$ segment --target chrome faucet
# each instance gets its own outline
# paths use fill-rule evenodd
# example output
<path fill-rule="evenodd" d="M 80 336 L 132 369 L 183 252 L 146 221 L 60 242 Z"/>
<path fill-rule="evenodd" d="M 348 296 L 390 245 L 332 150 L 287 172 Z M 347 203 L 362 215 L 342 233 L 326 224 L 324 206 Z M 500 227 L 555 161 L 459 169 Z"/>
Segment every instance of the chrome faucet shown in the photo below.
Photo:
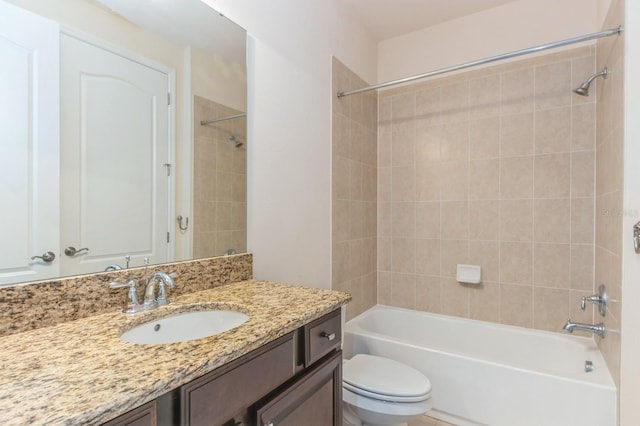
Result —
<path fill-rule="evenodd" d="M 177 273 L 168 274 L 163 272 L 156 272 L 147 282 L 145 290 L 145 295 L 143 303 L 144 309 L 147 310 L 153 309 L 158 306 L 162 306 L 170 303 L 167 297 L 166 286 L 173 288 L 175 285 L 173 278 L 177 276 Z M 158 282 L 158 291 L 156 297 L 155 286 Z"/>
<path fill-rule="evenodd" d="M 173 278 L 177 276 L 177 273 L 168 274 L 163 272 L 156 272 L 152 277 L 148 279 L 146 284 L 144 300 L 142 304 L 138 302 L 136 283 L 133 279 L 125 283 L 121 282 L 112 282 L 108 285 L 112 288 L 128 287 L 127 300 L 124 307 L 123 312 L 129 314 L 133 314 L 139 312 L 153 309 L 159 306 L 165 305 L 169 303 L 166 290 L 166 286 L 173 288 L 175 285 Z M 158 291 L 156 297 L 155 284 L 158 283 Z"/>
<path fill-rule="evenodd" d="M 127 299 L 124 305 L 123 312 L 129 314 L 133 314 L 144 310 L 144 306 L 140 304 L 138 300 L 136 284 L 135 280 L 132 279 L 125 283 L 116 281 L 109 283 L 110 288 L 117 288 L 128 287 Z"/>
<path fill-rule="evenodd" d="M 573 323 L 569 318 L 567 322 L 563 327 L 566 332 L 573 333 L 574 330 L 585 331 L 591 332 L 598 335 L 603 338 L 605 337 L 605 328 L 604 323 L 594 324 Z"/>

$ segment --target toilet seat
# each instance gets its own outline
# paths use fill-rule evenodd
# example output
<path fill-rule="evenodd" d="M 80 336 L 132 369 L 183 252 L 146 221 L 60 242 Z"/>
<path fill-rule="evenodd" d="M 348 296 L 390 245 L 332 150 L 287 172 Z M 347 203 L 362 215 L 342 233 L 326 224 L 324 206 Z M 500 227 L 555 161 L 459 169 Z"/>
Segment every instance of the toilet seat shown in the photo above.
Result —
<path fill-rule="evenodd" d="M 343 387 L 348 390 L 358 395 L 383 401 L 407 403 L 426 401 L 430 397 L 431 383 L 421 372 L 409 366 L 387 358 L 365 354 L 358 354 L 343 364 Z"/>
<path fill-rule="evenodd" d="M 384 424 L 395 425 L 404 422 L 408 422 L 420 416 L 429 411 L 432 407 L 432 403 L 430 398 L 419 402 L 397 403 L 362 396 L 354 393 L 343 387 L 344 415 L 348 416 L 352 415 L 368 424 Z M 361 424 L 356 422 L 347 424 Z"/>

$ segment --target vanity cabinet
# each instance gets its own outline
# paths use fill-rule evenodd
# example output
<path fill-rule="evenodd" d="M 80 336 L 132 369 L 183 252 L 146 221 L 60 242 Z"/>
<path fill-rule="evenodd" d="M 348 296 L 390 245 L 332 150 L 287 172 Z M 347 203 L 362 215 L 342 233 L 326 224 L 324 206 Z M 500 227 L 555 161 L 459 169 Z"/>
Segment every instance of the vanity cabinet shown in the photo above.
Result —
<path fill-rule="evenodd" d="M 272 426 L 295 426 L 304 425 L 311 426 L 342 425 L 342 378 L 341 371 L 342 357 L 341 351 L 338 351 L 325 360 L 320 362 L 287 388 L 277 393 L 274 397 L 259 408 L 256 413 L 257 425 Z"/>
<path fill-rule="evenodd" d="M 295 334 L 291 333 L 270 343 L 238 360 L 215 370 L 185 385 L 180 389 L 181 399 L 181 424 L 193 426 L 206 426 L 223 424 L 232 418 L 238 416 L 242 417 L 247 408 L 295 375 Z"/>
<path fill-rule="evenodd" d="M 104 426 L 155 426 L 158 424 L 157 419 L 157 405 L 155 400 L 134 409 L 104 424 Z"/>
<path fill-rule="evenodd" d="M 302 327 L 299 331 L 302 335 L 302 348 L 298 353 L 302 371 L 291 381 L 257 404 L 254 424 L 261 426 L 295 426 L 300 425 L 311 426 L 342 425 L 342 365 L 341 336 L 341 311 L 337 310 Z"/>
<path fill-rule="evenodd" d="M 303 326 L 304 338 L 304 366 L 308 367 L 332 351 L 341 347 L 341 341 L 342 335 L 341 331 L 342 319 L 340 310 L 336 310 Z"/>
<path fill-rule="evenodd" d="M 316 426 L 342 425 L 342 384 L 341 311 L 338 309 L 293 331 L 158 398 L 107 423 L 111 426 L 176 426 L 255 425 L 259 426 L 294 425 Z"/>

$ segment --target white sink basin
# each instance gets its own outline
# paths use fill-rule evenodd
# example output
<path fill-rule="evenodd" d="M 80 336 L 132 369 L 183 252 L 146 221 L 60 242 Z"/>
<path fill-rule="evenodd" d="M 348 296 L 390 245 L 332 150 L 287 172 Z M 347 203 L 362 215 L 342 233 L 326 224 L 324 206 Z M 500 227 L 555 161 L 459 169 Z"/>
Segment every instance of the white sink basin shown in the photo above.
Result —
<path fill-rule="evenodd" d="M 180 342 L 198 339 L 215 335 L 227 331 L 240 325 L 248 320 L 249 316 L 241 312 L 226 310 L 209 310 L 205 311 L 187 312 L 147 322 L 133 328 L 121 334 L 120 339 L 127 342 L 139 344 L 164 344 Z"/>

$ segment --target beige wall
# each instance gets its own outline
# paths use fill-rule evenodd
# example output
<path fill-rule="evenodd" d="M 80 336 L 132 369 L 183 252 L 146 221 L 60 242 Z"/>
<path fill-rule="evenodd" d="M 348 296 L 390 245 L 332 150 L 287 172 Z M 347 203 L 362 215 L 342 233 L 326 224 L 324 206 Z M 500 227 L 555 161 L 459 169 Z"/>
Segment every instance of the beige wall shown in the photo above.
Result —
<path fill-rule="evenodd" d="M 198 258 L 222 255 L 231 248 L 240 254 L 246 251 L 246 119 L 242 118 L 214 123 L 204 126 L 200 125 L 200 121 L 223 117 L 241 112 L 201 97 L 194 95 L 194 124 L 193 199 L 194 212 L 190 226 L 193 231 L 193 257 Z M 228 138 L 233 135 L 242 142 L 242 146 L 238 147 Z"/>
<path fill-rule="evenodd" d="M 377 95 L 374 92 L 357 96 L 339 98 L 335 97 L 333 101 L 332 126 L 332 289 L 345 291 L 352 294 L 353 300 L 347 307 L 347 318 L 349 319 L 376 304 L 377 296 L 376 249 L 376 214 L 377 204 L 376 185 L 377 173 L 376 169 L 377 157 L 376 132 L 377 126 Z M 368 84 L 335 58 L 333 58 L 333 93 L 364 86 Z"/>
<path fill-rule="evenodd" d="M 526 48 L 599 31 L 601 22 L 598 16 L 598 9 L 605 0 L 517 0 L 480 12 L 458 18 L 418 31 L 382 41 L 379 45 L 378 66 L 378 81 L 386 81 L 404 77 Z"/>
<path fill-rule="evenodd" d="M 611 24 L 611 22 L 606 22 L 607 17 L 612 4 L 612 0 L 597 0 L 597 15 L 598 21 L 603 27 L 603 29 L 605 25 Z M 622 25 L 623 23 L 621 22 L 616 24 Z M 617 23 L 613 23 L 614 25 Z"/>
<path fill-rule="evenodd" d="M 203 51 L 193 47 L 188 48 L 191 61 L 190 65 L 191 71 L 192 93 L 207 99 L 213 99 L 220 104 L 225 105 L 238 111 L 246 112 L 247 92 L 247 85 L 246 64 L 231 63 L 220 56 Z"/>
<path fill-rule="evenodd" d="M 572 89 L 594 72 L 595 66 L 594 48 L 587 47 L 498 66 L 381 93 L 379 101 L 379 219 L 378 223 L 379 303 L 558 332 L 570 316 L 574 321 L 592 322 L 592 308 L 585 313 L 579 310 L 580 297 L 593 291 L 595 97 L 582 97 L 572 93 Z M 484 282 L 479 286 L 456 283 L 456 264 L 481 264 Z"/>

